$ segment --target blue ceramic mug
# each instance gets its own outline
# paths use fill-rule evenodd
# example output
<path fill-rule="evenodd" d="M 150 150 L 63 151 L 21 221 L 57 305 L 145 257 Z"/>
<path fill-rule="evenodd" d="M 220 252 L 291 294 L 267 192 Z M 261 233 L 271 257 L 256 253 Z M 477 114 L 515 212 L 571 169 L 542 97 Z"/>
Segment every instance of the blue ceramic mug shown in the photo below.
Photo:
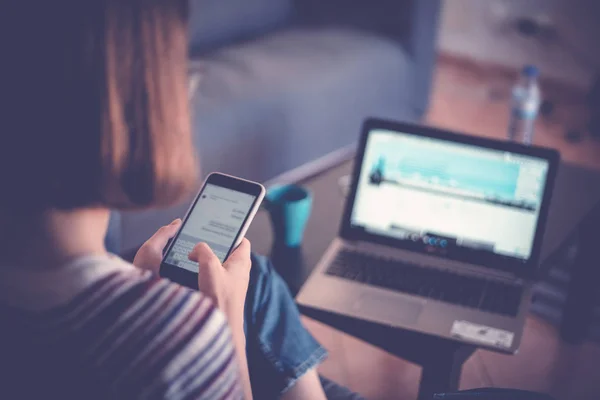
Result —
<path fill-rule="evenodd" d="M 295 185 L 281 185 L 270 187 L 265 197 L 264 205 L 270 214 L 272 224 L 276 243 L 283 244 L 288 247 L 299 247 L 302 242 L 305 230 L 312 208 L 313 197 L 311 192 L 305 188 Z"/>

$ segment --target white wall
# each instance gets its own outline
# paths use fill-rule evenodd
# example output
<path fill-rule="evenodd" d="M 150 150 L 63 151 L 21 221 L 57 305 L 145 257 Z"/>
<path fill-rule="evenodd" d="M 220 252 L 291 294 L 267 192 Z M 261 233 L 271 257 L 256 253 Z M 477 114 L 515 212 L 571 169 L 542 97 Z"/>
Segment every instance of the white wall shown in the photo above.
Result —
<path fill-rule="evenodd" d="M 583 87 L 587 87 L 596 69 L 600 68 L 600 44 L 596 40 L 600 35 L 600 0 L 443 0 L 444 6 L 440 39 L 438 47 L 442 51 L 515 68 L 530 63 L 538 65 L 544 75 Z M 561 40 L 577 48 L 577 52 L 583 54 L 594 61 L 595 66 L 575 61 L 571 55 L 560 46 L 551 42 L 544 44 L 535 39 L 522 37 L 512 28 L 514 19 L 524 16 L 532 16 L 546 21 L 555 27 Z"/>

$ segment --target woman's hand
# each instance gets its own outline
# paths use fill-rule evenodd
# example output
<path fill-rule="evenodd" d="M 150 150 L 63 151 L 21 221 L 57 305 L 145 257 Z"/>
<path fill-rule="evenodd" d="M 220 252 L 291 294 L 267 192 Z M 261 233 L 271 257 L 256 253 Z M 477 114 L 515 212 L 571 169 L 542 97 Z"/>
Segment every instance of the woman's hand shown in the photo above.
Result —
<path fill-rule="evenodd" d="M 241 243 L 229 257 L 225 263 L 221 264 L 219 260 L 206 243 L 199 243 L 189 255 L 189 259 L 199 264 L 198 282 L 200 291 L 211 298 L 220 309 L 225 313 L 234 329 L 243 328 L 244 306 L 248 286 L 251 263 L 250 255 L 251 251 L 251 244 L 246 238 Z"/>
<path fill-rule="evenodd" d="M 189 255 L 189 260 L 199 263 L 199 274 L 198 278 L 199 290 L 212 299 L 216 305 L 226 316 L 229 322 L 240 368 L 240 372 L 243 383 L 245 399 L 252 399 L 252 394 L 246 352 L 246 342 L 243 325 L 245 300 L 248 287 L 251 264 L 250 254 L 251 246 L 249 240 L 243 239 L 242 243 L 229 257 L 225 263 L 221 264 L 219 260 L 209 247 L 203 243 L 196 246 Z"/>
<path fill-rule="evenodd" d="M 136 254 L 133 263 L 138 268 L 151 271 L 158 275 L 159 274 L 160 266 L 163 256 L 163 250 L 167 244 L 169 239 L 173 238 L 176 234 L 180 227 L 182 222 L 181 219 L 176 219 L 171 224 L 162 227 L 149 239 L 142 245 Z"/>

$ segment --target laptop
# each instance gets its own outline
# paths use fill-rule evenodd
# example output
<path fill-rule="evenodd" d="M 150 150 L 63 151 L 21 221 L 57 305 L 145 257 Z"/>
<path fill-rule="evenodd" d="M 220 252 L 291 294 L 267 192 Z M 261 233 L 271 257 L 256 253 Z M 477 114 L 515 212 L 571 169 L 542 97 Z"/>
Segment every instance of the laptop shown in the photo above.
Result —
<path fill-rule="evenodd" d="M 542 238 L 559 159 L 557 151 L 512 143 L 462 135 L 426 127 L 370 119 L 364 125 L 351 187 L 339 233 L 297 296 L 298 303 L 304 306 L 458 341 L 506 353 L 515 353 L 519 348 L 541 253 Z"/>

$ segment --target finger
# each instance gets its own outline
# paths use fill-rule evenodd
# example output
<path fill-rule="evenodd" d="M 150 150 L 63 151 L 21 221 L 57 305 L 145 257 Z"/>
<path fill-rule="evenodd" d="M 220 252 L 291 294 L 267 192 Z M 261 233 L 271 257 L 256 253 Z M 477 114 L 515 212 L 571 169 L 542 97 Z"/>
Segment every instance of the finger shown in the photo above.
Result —
<path fill-rule="evenodd" d="M 249 265 L 248 261 L 251 255 L 251 245 L 250 241 L 245 238 L 241 241 L 239 246 L 232 252 L 223 266 L 228 269 L 231 267 L 235 267 Z"/>
<path fill-rule="evenodd" d="M 188 258 L 189 260 L 197 263 L 202 266 L 212 266 L 221 265 L 219 260 L 210 247 L 205 243 L 200 243 L 195 246 L 193 250 L 189 253 Z"/>
<path fill-rule="evenodd" d="M 150 245 L 155 249 L 158 249 L 162 250 L 166 245 L 168 241 L 175 236 L 180 227 L 182 223 L 181 219 L 176 219 L 168 225 L 162 227 L 146 242 Z"/>

